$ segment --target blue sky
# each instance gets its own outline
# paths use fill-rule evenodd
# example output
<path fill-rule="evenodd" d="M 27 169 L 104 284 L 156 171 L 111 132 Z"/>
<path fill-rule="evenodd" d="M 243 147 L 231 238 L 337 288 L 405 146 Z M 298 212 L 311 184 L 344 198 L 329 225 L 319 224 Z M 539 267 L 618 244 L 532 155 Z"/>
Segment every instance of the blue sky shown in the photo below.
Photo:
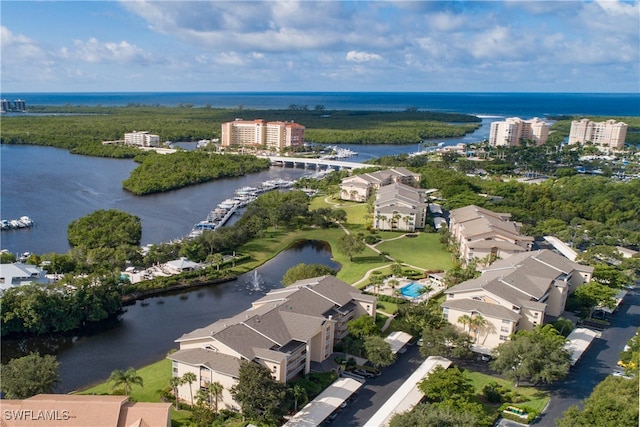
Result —
<path fill-rule="evenodd" d="M 135 1 L 1 1 L 1 92 L 252 91 L 405 91 L 448 92 L 640 92 L 640 3 L 636 1 L 360 1 Z"/>

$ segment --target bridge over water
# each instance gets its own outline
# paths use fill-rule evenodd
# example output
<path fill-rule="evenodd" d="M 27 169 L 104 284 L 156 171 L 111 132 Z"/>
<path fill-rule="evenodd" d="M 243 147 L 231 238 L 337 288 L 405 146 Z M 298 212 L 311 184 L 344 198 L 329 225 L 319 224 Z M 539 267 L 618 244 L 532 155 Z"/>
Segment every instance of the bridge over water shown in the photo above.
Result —
<path fill-rule="evenodd" d="M 301 158 L 281 156 L 259 156 L 270 160 L 272 165 L 279 165 L 283 167 L 287 167 L 323 170 L 333 169 L 335 170 L 363 168 L 363 167 L 376 166 L 376 165 L 367 164 L 330 159 L 312 158 Z"/>

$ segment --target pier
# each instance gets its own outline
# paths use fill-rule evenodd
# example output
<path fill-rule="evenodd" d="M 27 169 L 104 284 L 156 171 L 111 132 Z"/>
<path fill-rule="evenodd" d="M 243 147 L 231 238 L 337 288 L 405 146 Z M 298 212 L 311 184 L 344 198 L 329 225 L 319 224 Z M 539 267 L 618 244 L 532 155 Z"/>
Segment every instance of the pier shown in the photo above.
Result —
<path fill-rule="evenodd" d="M 272 165 L 278 165 L 284 167 L 288 167 L 309 169 L 326 170 L 330 169 L 339 170 L 348 169 L 350 170 L 359 168 L 377 166 L 375 165 L 322 158 L 303 158 L 279 156 L 257 156 L 260 157 L 269 159 Z"/>

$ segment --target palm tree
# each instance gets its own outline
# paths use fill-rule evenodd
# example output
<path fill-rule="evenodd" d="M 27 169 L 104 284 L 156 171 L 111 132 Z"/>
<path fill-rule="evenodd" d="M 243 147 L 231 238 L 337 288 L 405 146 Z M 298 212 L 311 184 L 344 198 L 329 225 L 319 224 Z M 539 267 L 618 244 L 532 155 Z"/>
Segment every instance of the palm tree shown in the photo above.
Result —
<path fill-rule="evenodd" d="M 175 398 L 175 404 L 176 409 L 179 409 L 179 392 L 178 388 L 182 383 L 181 378 L 179 377 L 171 377 L 170 382 L 170 384 L 173 390 Z"/>
<path fill-rule="evenodd" d="M 197 376 L 192 372 L 186 372 L 181 378 L 181 383 L 184 384 L 188 384 L 189 386 L 190 392 L 191 404 L 193 407 L 193 400 L 192 383 L 197 380 Z"/>
<path fill-rule="evenodd" d="M 224 387 L 221 383 L 216 381 L 216 382 L 211 383 L 209 386 L 209 394 L 212 401 L 213 399 L 215 410 L 215 412 L 218 413 L 218 404 L 221 399 L 222 400 Z"/>
<path fill-rule="evenodd" d="M 472 320 L 470 316 L 466 314 L 462 315 L 463 316 L 458 317 L 457 322 L 461 324 L 463 327 L 463 329 L 466 329 L 466 326 L 469 326 L 469 330 L 470 328 L 471 322 Z"/>
<path fill-rule="evenodd" d="M 474 330 L 474 341 L 478 342 L 477 341 L 477 339 L 478 331 L 486 326 L 487 326 L 487 320 L 480 314 L 476 314 L 471 317 L 471 321 L 469 323 L 469 328 Z"/>
<path fill-rule="evenodd" d="M 296 384 L 293 388 L 294 406 L 294 412 L 297 412 L 298 400 L 302 398 L 303 399 L 305 399 L 307 395 L 306 389 L 302 386 L 300 384 Z"/>
<path fill-rule="evenodd" d="M 125 371 L 123 370 L 115 370 L 111 372 L 108 382 L 113 382 L 112 389 L 114 389 L 120 386 L 124 385 L 125 393 L 128 397 L 129 396 L 132 385 L 138 385 L 143 386 L 143 381 L 142 377 L 138 375 L 135 369 L 131 367 Z"/>
<path fill-rule="evenodd" d="M 405 231 L 408 231 L 408 224 L 412 218 L 411 216 L 407 215 L 405 216 L 402 217 L 402 218 L 405 223 Z"/>

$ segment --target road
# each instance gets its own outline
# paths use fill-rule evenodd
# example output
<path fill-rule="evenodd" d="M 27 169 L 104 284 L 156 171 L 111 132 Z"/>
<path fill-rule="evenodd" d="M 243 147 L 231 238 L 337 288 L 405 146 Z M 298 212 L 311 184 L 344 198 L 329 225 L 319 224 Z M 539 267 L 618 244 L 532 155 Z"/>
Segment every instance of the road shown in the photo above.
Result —
<path fill-rule="evenodd" d="M 357 397 L 351 404 L 341 411 L 334 420 L 332 424 L 336 426 L 363 426 L 375 413 L 408 378 L 411 374 L 416 369 L 424 362 L 425 358 L 419 355 L 419 347 L 415 345 L 407 347 L 407 351 L 403 354 L 398 354 L 397 362 L 388 367 L 382 369 L 382 375 L 371 379 L 367 379 L 364 387 L 358 392 Z"/>
<path fill-rule="evenodd" d="M 589 396 L 595 386 L 609 375 L 616 366 L 621 351 L 629 338 L 633 336 L 640 325 L 640 290 L 636 288 L 628 293 L 620 309 L 609 318 L 611 325 L 602 332 L 601 338 L 596 338 L 571 371 L 567 378 L 560 383 L 547 387 L 552 396 L 550 402 L 545 411 L 534 425 L 542 427 L 554 427 L 556 419 L 562 417 L 563 412 L 572 405 L 581 404 L 583 399 Z M 368 379 L 355 400 L 338 414 L 332 424 L 336 426 L 363 426 L 410 375 L 425 359 L 419 355 L 419 346 L 409 346 L 405 354 L 399 354 L 397 362 L 393 365 L 383 369 L 383 373 L 379 377 Z M 468 369 L 476 370 L 491 374 L 488 363 L 474 361 L 459 364 Z"/>
<path fill-rule="evenodd" d="M 562 417 L 562 413 L 572 405 L 581 404 L 582 400 L 590 395 L 594 387 L 608 376 L 616 366 L 619 356 L 628 340 L 634 335 L 640 325 L 640 290 L 636 288 L 628 292 L 619 310 L 608 318 L 611 325 L 603 330 L 601 338 L 594 340 L 590 347 L 572 369 L 568 377 L 564 381 L 548 388 L 552 395 L 550 403 L 536 425 L 543 427 L 555 427 L 555 420 Z"/>

